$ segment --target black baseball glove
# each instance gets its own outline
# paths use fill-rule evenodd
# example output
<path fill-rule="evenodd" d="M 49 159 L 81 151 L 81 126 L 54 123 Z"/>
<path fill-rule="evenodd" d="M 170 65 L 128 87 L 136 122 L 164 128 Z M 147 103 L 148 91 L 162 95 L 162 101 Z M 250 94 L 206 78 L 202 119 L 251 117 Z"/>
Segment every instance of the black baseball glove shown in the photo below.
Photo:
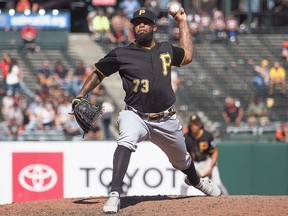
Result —
<path fill-rule="evenodd" d="M 103 112 L 102 107 L 103 106 L 97 105 L 92 105 L 90 101 L 83 97 L 78 97 L 72 100 L 72 113 L 75 117 L 76 121 L 83 131 L 84 132 L 83 137 L 84 139 L 84 135 L 89 132 L 89 131 L 95 124 L 100 117 Z"/>

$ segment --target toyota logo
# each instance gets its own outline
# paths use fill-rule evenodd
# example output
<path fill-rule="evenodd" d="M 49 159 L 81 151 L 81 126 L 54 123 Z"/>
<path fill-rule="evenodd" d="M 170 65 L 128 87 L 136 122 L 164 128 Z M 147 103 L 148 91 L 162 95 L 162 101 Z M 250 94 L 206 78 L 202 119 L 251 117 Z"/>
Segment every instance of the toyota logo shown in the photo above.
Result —
<path fill-rule="evenodd" d="M 55 186 L 57 182 L 57 174 L 54 169 L 46 165 L 42 164 L 32 164 L 25 167 L 21 170 L 19 174 L 18 179 L 22 187 L 30 191 L 35 192 L 43 192 L 49 190 Z"/>

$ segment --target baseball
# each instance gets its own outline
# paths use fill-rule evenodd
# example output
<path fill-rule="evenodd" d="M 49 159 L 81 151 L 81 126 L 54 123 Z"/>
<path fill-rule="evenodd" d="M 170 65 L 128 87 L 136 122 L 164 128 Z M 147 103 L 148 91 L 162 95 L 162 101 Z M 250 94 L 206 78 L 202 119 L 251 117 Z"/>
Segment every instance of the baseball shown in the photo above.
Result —
<path fill-rule="evenodd" d="M 179 11 L 180 7 L 180 5 L 178 4 L 171 4 L 169 8 L 169 13 L 173 16 Z"/>

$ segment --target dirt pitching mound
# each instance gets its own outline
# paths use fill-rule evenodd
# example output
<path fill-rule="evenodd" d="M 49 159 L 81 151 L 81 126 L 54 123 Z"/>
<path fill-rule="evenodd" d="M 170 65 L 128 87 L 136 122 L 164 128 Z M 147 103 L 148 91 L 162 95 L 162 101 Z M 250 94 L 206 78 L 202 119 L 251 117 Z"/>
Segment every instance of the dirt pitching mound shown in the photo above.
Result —
<path fill-rule="evenodd" d="M 247 215 L 256 216 L 260 215 L 263 216 L 288 216 L 288 196 L 228 196 L 214 197 L 192 196 L 162 196 L 129 196 L 121 198 L 121 209 L 117 215 L 122 216 L 173 216 L 187 216 L 191 215 L 196 216 L 224 216 L 228 215 L 247 216 Z M 4 205 L 0 205 L 0 215 L 22 216 L 34 216 L 38 215 L 51 216 L 75 215 L 86 216 L 105 215 L 102 210 L 103 205 L 107 199 L 106 197 L 90 197 L 86 198 L 81 198 L 61 199 L 16 203 Z"/>

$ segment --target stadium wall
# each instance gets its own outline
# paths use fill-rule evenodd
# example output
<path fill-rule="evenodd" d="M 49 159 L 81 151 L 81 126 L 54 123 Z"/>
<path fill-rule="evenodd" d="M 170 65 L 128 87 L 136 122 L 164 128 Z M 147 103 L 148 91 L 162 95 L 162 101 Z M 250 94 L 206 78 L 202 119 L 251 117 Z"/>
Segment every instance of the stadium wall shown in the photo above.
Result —
<path fill-rule="evenodd" d="M 40 47 L 47 49 L 51 49 L 55 48 L 60 49 L 67 49 L 68 45 L 68 39 L 69 31 L 67 30 L 38 30 L 37 33 L 37 37 L 35 41 Z M 19 31 L 14 32 L 12 31 L 8 31 L 0 30 L 0 47 L 2 48 L 6 48 L 10 49 L 12 48 L 17 49 L 21 49 L 23 46 L 23 42 L 21 38 L 21 32 Z"/>
<path fill-rule="evenodd" d="M 231 194 L 244 195 L 288 195 L 288 143 L 262 143 L 258 142 L 244 143 L 231 143 L 221 143 L 219 146 L 220 153 L 218 163 L 222 179 Z"/>
<path fill-rule="evenodd" d="M 0 204 L 15 202 L 76 197 L 107 196 L 112 174 L 112 160 L 114 151 L 116 147 L 116 142 L 102 141 L 94 142 L 90 141 L 66 142 L 51 142 L 0 142 L 0 149 Z M 220 150 L 219 167 L 222 179 L 230 194 L 256 195 L 260 194 L 275 195 L 288 195 L 288 144 L 255 144 L 219 143 Z M 156 146 L 148 142 L 140 143 L 138 149 L 132 156 L 128 171 L 124 179 L 123 192 L 129 196 L 136 195 L 181 195 L 181 188 L 183 184 L 184 176 L 182 172 L 173 169 L 164 153 Z M 197 190 L 190 187 L 187 195 L 204 195 Z"/>

